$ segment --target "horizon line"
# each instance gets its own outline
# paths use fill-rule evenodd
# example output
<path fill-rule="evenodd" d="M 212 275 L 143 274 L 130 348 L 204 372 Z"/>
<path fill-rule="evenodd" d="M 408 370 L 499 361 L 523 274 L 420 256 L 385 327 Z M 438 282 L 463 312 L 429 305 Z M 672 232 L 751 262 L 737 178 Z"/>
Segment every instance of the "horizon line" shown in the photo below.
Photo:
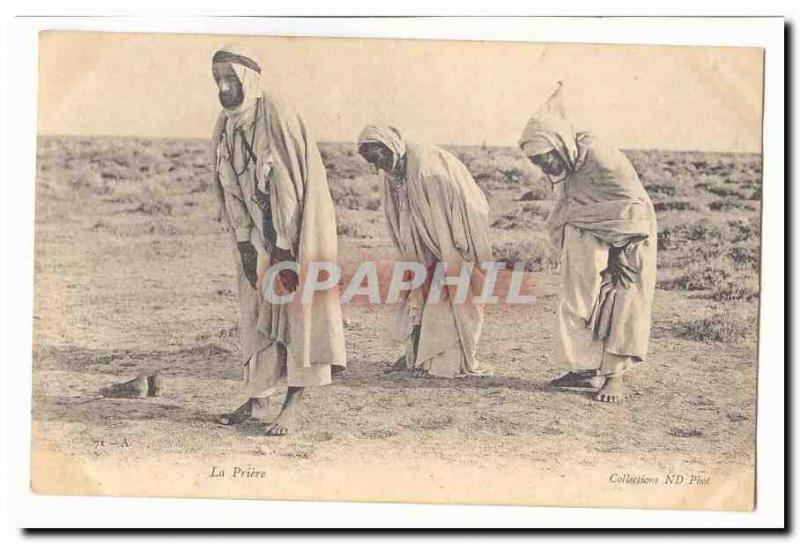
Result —
<path fill-rule="evenodd" d="M 46 133 L 37 133 L 36 138 L 107 138 L 165 140 L 211 140 L 211 137 L 191 136 L 159 136 L 137 135 L 105 134 L 68 134 Z M 763 148 L 757 151 L 751 150 L 693 149 L 665 147 L 635 147 L 619 146 L 619 150 L 644 151 L 664 151 L 690 153 L 694 152 L 758 155 L 763 156 Z M 433 145 L 459 147 L 517 148 L 516 145 L 490 143 L 486 142 L 480 143 L 437 143 Z M 337 144 L 341 145 L 350 144 L 355 146 L 356 141 L 318 139 L 317 144 Z"/>

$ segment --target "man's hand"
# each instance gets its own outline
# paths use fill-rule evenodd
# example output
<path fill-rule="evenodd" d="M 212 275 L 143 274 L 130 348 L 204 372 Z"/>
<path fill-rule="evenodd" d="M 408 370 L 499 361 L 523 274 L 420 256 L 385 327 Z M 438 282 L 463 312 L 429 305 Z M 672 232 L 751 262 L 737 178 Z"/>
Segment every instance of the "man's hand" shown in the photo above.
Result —
<path fill-rule="evenodd" d="M 286 269 L 279 270 L 278 277 L 279 283 L 278 290 L 279 292 L 281 287 L 285 288 L 287 292 L 278 294 L 286 295 L 295 291 L 299 282 L 298 276 L 294 270 Z M 287 261 L 294 262 L 294 259 L 290 251 L 279 248 L 275 248 L 272 255 L 273 263 L 274 264 Z"/>
<path fill-rule="evenodd" d="M 244 242 L 238 242 L 238 248 L 245 275 L 252 287 L 256 290 L 257 284 L 257 271 L 258 255 L 257 251 L 250 241 L 246 241 Z"/>
<path fill-rule="evenodd" d="M 639 270 L 636 264 L 636 251 L 638 251 L 639 241 L 632 242 L 623 247 L 617 248 L 612 247 L 610 253 L 609 263 L 614 284 L 626 288 L 635 283 L 639 273 Z"/>
<path fill-rule="evenodd" d="M 298 277 L 295 270 L 284 269 L 279 272 L 278 277 L 282 285 L 288 290 L 288 294 L 293 292 L 297 289 L 298 281 Z"/>

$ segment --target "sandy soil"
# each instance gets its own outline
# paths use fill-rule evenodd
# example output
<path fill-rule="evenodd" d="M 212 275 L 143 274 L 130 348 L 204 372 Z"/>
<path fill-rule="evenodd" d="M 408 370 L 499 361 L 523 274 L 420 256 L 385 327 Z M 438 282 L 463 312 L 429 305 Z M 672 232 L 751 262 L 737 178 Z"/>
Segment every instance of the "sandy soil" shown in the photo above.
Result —
<path fill-rule="evenodd" d="M 677 323 L 707 314 L 710 302 L 687 292 L 657 291 L 650 362 L 628 376 L 629 399 L 622 407 L 595 403 L 587 395 L 552 391 L 546 382 L 560 372 L 552 355 L 558 274 L 550 272 L 533 273 L 538 303 L 524 306 L 490 306 L 478 354 L 481 361 L 494 368 L 494 376 L 447 381 L 384 374 L 384 366 L 398 356 L 401 348 L 391 340 L 392 307 L 355 305 L 344 308 L 349 367 L 331 386 L 307 391 L 298 432 L 283 438 L 263 437 L 258 423 L 222 428 L 212 418 L 243 401 L 233 278 L 234 255 L 222 227 L 213 221 L 212 191 L 178 185 L 164 196 L 171 204 L 170 213 L 159 215 L 103 191 L 60 191 L 40 186 L 37 196 L 33 418 L 34 440 L 34 488 L 44 492 L 178 495 L 559 504 L 740 508 L 751 507 L 755 425 L 756 346 L 753 340 L 728 343 L 691 341 L 673 334 Z M 380 210 L 339 209 L 339 223 L 358 223 L 365 229 L 359 237 L 340 236 L 340 256 L 349 264 L 391 256 Z M 96 399 L 97 388 L 158 369 L 166 381 L 163 397 L 141 400 Z M 662 478 L 669 473 L 708 475 L 716 486 L 647 489 L 608 482 L 613 473 L 648 474 Z M 232 466 L 246 466 L 268 473 L 256 487 L 231 480 Z M 209 476 L 213 466 L 229 468 L 224 485 Z M 501 212 L 511 199 L 496 190 L 491 198 Z"/>

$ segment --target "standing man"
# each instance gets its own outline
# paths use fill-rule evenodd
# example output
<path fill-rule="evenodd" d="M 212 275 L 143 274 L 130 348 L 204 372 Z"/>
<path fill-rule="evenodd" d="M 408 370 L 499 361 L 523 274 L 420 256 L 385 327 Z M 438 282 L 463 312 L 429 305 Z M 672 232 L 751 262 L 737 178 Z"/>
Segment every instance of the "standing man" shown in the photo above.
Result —
<path fill-rule="evenodd" d="M 300 277 L 292 270 L 282 270 L 275 281 L 274 291 L 288 296 L 302 284 L 303 272 L 312 261 L 336 262 L 337 247 L 335 217 L 325 171 L 315 140 L 303 121 L 291 108 L 260 88 L 261 66 L 255 57 L 235 47 L 223 47 L 213 56 L 212 69 L 222 107 L 214 132 L 212 148 L 216 190 L 222 221 L 229 227 L 237 256 L 235 261 L 240 309 L 239 327 L 242 343 L 246 401 L 234 411 L 220 418 L 221 424 L 235 424 L 251 418 L 262 419 L 267 417 L 268 400 L 284 380 L 288 381 L 288 391 L 279 416 L 265 429 L 268 435 L 285 435 L 294 428 L 297 405 L 306 387 L 325 385 L 331 383 L 331 365 L 345 367 L 345 349 L 338 293 L 333 290 L 315 292 L 311 303 L 271 304 L 260 294 L 265 270 L 274 263 L 289 261 L 299 265 Z"/>
<path fill-rule="evenodd" d="M 622 375 L 645 360 L 648 346 L 656 272 L 656 220 L 653 206 L 630 161 L 617 149 L 605 145 L 590 133 L 576 133 L 564 111 L 560 85 L 528 123 L 519 142 L 523 153 L 548 176 L 558 196 L 557 202 L 547 221 L 551 241 L 561 252 L 562 287 L 558 309 L 559 359 L 570 371 L 550 383 L 559 388 L 598 390 L 594 396 L 596 401 L 621 402 L 624 396 Z"/>
<path fill-rule="evenodd" d="M 419 263 L 428 269 L 426 282 L 418 288 L 406 292 L 398 318 L 398 335 L 405 343 L 405 355 L 395 363 L 395 369 L 409 369 L 415 376 L 428 375 L 447 378 L 485 373 L 474 357 L 483 321 L 483 307 L 469 299 L 463 302 L 454 300 L 453 290 L 442 290 L 440 302 L 429 302 L 428 295 L 431 291 L 431 271 L 440 262 L 448 276 L 458 275 L 464 263 L 472 263 L 478 273 L 480 264 L 492 260 L 489 232 L 487 200 L 464 165 L 448 152 L 436 146 L 405 142 L 397 129 L 385 126 L 366 126 L 358 137 L 358 150 L 362 157 L 376 168 L 385 172 L 383 204 L 391 238 L 405 261 Z"/>

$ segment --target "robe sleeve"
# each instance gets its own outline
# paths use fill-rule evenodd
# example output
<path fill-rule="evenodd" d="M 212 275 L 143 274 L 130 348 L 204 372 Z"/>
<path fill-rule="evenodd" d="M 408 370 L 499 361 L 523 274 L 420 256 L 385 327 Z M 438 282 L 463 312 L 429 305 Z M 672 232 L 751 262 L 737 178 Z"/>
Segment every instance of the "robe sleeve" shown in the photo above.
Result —
<path fill-rule="evenodd" d="M 459 266 L 463 261 L 480 262 L 491 261 L 491 244 L 489 238 L 488 215 L 488 204 L 485 197 L 466 169 L 453 157 L 444 151 L 432 146 L 414 146 L 409 164 L 407 184 L 412 215 L 423 244 L 428 246 L 436 258 L 447 263 L 449 267 Z"/>
<path fill-rule="evenodd" d="M 300 231 L 300 209 L 294 185 L 288 171 L 279 158 L 270 155 L 267 177 L 267 183 L 269 187 L 270 203 L 273 225 L 276 235 L 276 246 L 281 249 L 295 253 L 295 248 L 299 242 L 298 236 Z"/>
<path fill-rule="evenodd" d="M 397 206 L 392 195 L 391 183 L 388 176 L 384 176 L 384 181 L 381 195 L 388 233 L 395 247 L 402 255 L 402 247 L 400 243 L 400 237 L 401 235 L 399 231 L 398 220 Z"/>
<path fill-rule="evenodd" d="M 428 230 L 433 237 L 441 260 L 445 262 L 450 266 L 459 266 L 462 261 L 473 261 L 474 257 L 470 255 L 468 235 L 463 221 L 459 199 L 452 182 L 446 178 L 443 174 L 427 172 L 422 176 L 421 185 L 427 192 L 431 220 L 432 224 Z"/>
<path fill-rule="evenodd" d="M 449 213 L 449 219 L 448 223 L 450 236 L 454 247 L 465 261 L 476 261 L 470 238 L 466 206 L 467 205 L 463 200 L 463 196 L 459 194 L 458 188 L 450 183 L 441 185 L 444 193 L 444 197 L 443 201 L 447 206 Z"/>
<path fill-rule="evenodd" d="M 296 258 L 301 239 L 305 198 L 305 180 L 308 176 L 307 167 L 306 131 L 301 119 L 292 107 L 282 102 L 273 99 L 267 103 L 266 121 L 270 144 L 270 170 L 268 178 L 273 221 L 277 239 L 276 244 L 279 248 L 290 251 Z"/>
<path fill-rule="evenodd" d="M 449 262 L 461 260 L 472 262 L 481 262 L 491 260 L 491 253 L 488 232 L 488 215 L 482 210 L 483 196 L 475 193 L 467 194 L 463 187 L 469 180 L 453 179 L 461 172 L 451 172 L 449 176 L 442 174 L 428 175 L 423 182 L 429 187 L 439 193 L 437 198 L 431 195 L 432 212 L 434 221 L 439 224 L 435 230 L 440 235 L 439 246 L 443 251 L 442 259 Z M 449 252 L 444 248 L 452 248 L 456 252 Z"/>

